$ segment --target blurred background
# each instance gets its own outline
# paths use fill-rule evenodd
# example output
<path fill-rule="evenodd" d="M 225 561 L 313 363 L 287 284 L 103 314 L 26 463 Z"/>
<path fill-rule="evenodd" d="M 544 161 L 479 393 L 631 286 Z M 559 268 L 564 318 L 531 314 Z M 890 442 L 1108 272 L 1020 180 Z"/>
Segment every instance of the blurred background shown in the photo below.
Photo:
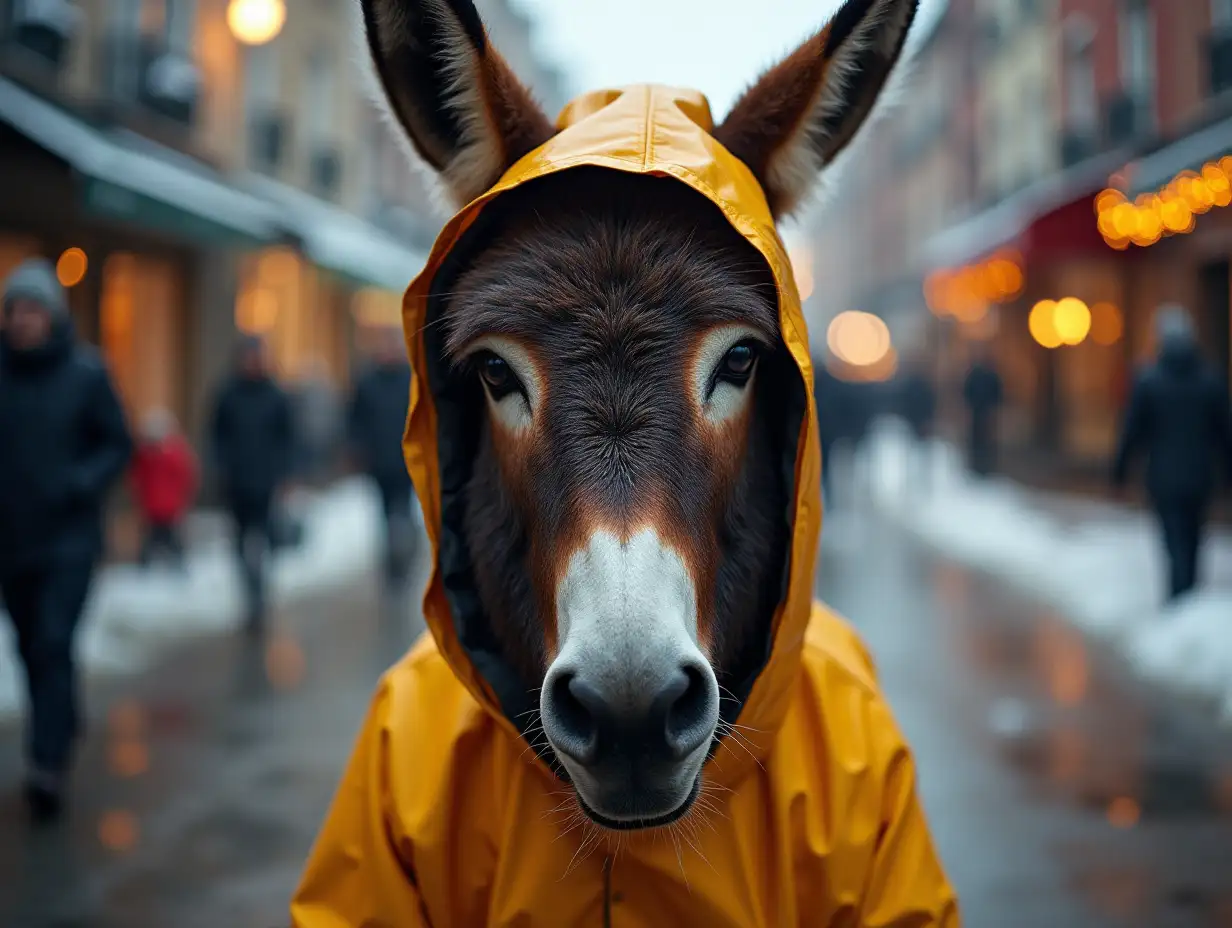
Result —
<path fill-rule="evenodd" d="M 810 326 L 829 475 L 817 593 L 851 618 L 874 650 L 886 690 L 918 755 L 922 795 L 972 926 L 1232 926 L 1232 542 L 1227 495 L 1211 494 L 1196 584 L 1170 590 L 1165 543 L 1143 492 L 1110 481 L 1136 371 L 1156 361 L 1158 307 L 1183 306 L 1204 364 L 1226 397 L 1232 364 L 1232 0 L 924 0 L 892 98 L 830 173 L 823 197 L 784 231 Z M 53 261 L 79 337 L 104 354 L 132 429 L 165 412 L 178 422 L 204 479 L 184 518 L 184 569 L 142 563 L 147 521 L 136 482 L 120 481 L 108 500 L 106 562 L 91 591 L 78 641 L 89 718 L 65 819 L 49 830 L 27 826 L 21 805 L 23 674 L 0 621 L 0 925 L 24 928 L 284 925 L 287 901 L 376 679 L 422 628 L 416 596 L 426 575 L 425 543 L 416 524 L 404 591 L 392 596 L 380 572 L 382 496 L 350 457 L 357 384 L 398 345 L 400 293 L 420 268 L 442 220 L 360 72 L 349 0 L 0 0 L 0 278 L 34 255 Z M 475 0 L 497 46 L 550 112 L 592 87 L 654 80 L 700 88 L 720 119 L 752 77 L 825 21 L 836 0 L 623 0 Z M 243 590 L 209 453 L 211 414 L 242 334 L 263 337 L 272 375 L 295 404 L 298 466 L 287 505 L 296 527 L 269 565 L 270 625 L 263 636 L 244 636 Z"/>

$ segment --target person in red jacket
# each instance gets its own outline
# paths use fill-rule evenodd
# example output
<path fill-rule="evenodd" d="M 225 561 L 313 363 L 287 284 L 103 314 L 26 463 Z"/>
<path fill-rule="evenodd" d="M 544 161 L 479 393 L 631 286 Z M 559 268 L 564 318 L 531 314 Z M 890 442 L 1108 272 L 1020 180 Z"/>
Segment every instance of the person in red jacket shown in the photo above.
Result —
<path fill-rule="evenodd" d="M 184 554 L 180 531 L 183 518 L 193 503 L 197 489 L 198 470 L 196 458 L 189 444 L 180 432 L 173 416 L 165 410 L 157 409 L 147 414 L 142 424 L 141 441 L 135 454 L 131 477 L 135 496 L 146 526 L 140 557 L 141 564 L 147 567 L 159 550 L 167 552 L 178 567 L 184 567 Z"/>

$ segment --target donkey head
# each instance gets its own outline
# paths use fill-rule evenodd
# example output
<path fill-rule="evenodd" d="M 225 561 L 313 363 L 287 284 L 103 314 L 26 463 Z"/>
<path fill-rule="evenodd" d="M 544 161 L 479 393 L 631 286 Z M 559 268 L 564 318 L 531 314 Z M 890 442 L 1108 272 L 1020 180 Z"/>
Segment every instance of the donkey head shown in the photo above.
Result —
<path fill-rule="evenodd" d="M 499 197 L 484 211 L 484 235 L 467 250 L 445 296 L 443 348 L 458 378 L 469 378 L 478 423 L 463 528 L 474 584 L 503 659 L 535 693 L 549 755 L 574 786 L 585 813 L 609 829 L 667 824 L 686 812 L 700 789 L 702 767 L 765 658 L 772 614 L 780 598 L 789 542 L 788 502 L 798 423 L 785 428 L 783 408 L 802 401 L 803 388 L 782 345 L 773 279 L 763 259 L 710 202 L 677 181 L 576 167 L 526 184 Z M 394 113 L 454 204 L 463 204 L 488 189 L 513 162 L 550 138 L 555 130 L 492 47 L 470 0 L 362 0 L 368 43 Z M 755 173 L 776 216 L 794 210 L 865 119 L 901 51 L 918 0 L 848 0 L 831 22 L 749 89 L 714 135 Z"/>

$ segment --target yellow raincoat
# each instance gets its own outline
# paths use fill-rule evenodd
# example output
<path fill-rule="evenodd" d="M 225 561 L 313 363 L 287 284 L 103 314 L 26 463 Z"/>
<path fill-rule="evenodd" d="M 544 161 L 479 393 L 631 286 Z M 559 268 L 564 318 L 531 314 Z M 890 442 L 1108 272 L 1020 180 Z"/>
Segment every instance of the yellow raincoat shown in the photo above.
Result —
<path fill-rule="evenodd" d="M 778 284 L 782 335 L 806 386 L 812 378 L 808 340 L 792 272 L 761 189 L 748 169 L 714 140 L 708 102 L 697 93 L 656 86 L 638 86 L 585 95 L 563 110 L 558 135 L 517 163 L 491 190 L 464 208 L 443 228 L 422 274 L 408 288 L 402 309 L 414 379 L 404 446 L 406 459 L 421 499 L 435 564 L 423 608 L 430 632 L 384 677 L 291 906 L 294 928 L 410 928 L 414 926 L 751 926 L 957 926 L 956 900 L 939 863 L 918 801 L 912 757 L 880 692 L 870 658 L 851 628 L 812 600 L 813 568 L 820 527 L 819 454 L 811 388 L 796 455 L 793 536 L 788 592 L 776 615 L 772 651 L 738 718 L 744 738 L 724 741 L 705 769 L 713 812 L 695 808 L 696 827 L 621 834 L 618 846 L 588 824 L 568 830 L 569 793 L 524 741 L 458 636 L 441 573 L 442 467 L 437 441 L 441 412 L 428 384 L 424 327 L 433 277 L 487 202 L 526 181 L 581 164 L 677 178 L 713 202 L 766 259 Z"/>

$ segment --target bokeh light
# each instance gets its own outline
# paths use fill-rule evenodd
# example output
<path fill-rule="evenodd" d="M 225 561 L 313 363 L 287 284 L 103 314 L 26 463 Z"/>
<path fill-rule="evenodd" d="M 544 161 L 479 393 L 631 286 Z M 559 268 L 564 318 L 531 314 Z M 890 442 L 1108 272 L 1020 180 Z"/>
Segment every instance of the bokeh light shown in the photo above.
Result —
<path fill-rule="evenodd" d="M 139 828 L 136 818 L 131 812 L 124 810 L 112 810 L 104 813 L 100 818 L 98 826 L 98 837 L 101 844 L 108 850 L 119 853 L 130 851 L 136 846 L 139 836 Z"/>
<path fill-rule="evenodd" d="M 1056 330 L 1054 322 L 1054 315 L 1057 304 L 1054 300 L 1041 300 L 1033 306 L 1028 319 L 1028 325 L 1030 333 L 1036 342 L 1046 348 L 1051 349 L 1059 347 L 1063 342 Z"/>
<path fill-rule="evenodd" d="M 1108 302 L 1099 302 L 1091 306 L 1091 325 L 1090 336 L 1096 344 L 1107 346 L 1116 344 L 1123 337 L 1124 325 L 1123 315 L 1120 310 L 1115 304 Z"/>
<path fill-rule="evenodd" d="M 1091 311 L 1085 302 L 1075 297 L 1067 297 L 1057 302 L 1053 310 L 1053 328 L 1061 342 L 1068 345 L 1079 345 L 1090 332 L 1092 321 Z"/>
<path fill-rule="evenodd" d="M 227 11 L 227 23 L 233 34 L 240 42 L 249 45 L 260 45 L 269 42 L 280 33 L 286 20 L 287 10 L 284 0 L 230 0 Z"/>
<path fill-rule="evenodd" d="M 1106 810 L 1106 816 L 1109 823 L 1114 827 L 1122 829 L 1132 828 L 1140 819 L 1140 806 L 1133 798 L 1123 796 L 1112 799 Z"/>
<path fill-rule="evenodd" d="M 1200 171 L 1185 170 L 1180 172 L 1163 188 L 1157 192 L 1140 194 L 1132 203 L 1121 190 L 1111 186 L 1093 198 L 1098 230 L 1108 246 L 1118 250 L 1125 250 L 1131 244 L 1146 248 L 1169 236 L 1187 234 L 1194 229 L 1195 217 L 1213 209 L 1232 205 L 1232 156 L 1226 156 L 1218 161 L 1205 164 Z"/>
<path fill-rule="evenodd" d="M 891 349 L 891 336 L 887 325 L 881 318 L 870 313 L 855 311 L 845 311 L 834 317 L 827 330 L 827 343 L 831 351 L 839 360 L 857 367 L 873 365 L 884 359 Z"/>
<path fill-rule="evenodd" d="M 789 249 L 789 257 L 800 300 L 805 301 L 810 297 L 814 289 L 813 267 L 812 254 L 807 245 L 803 243 Z"/>
<path fill-rule="evenodd" d="M 71 288 L 81 282 L 85 277 L 88 267 L 88 258 L 84 250 L 78 247 L 69 247 L 59 257 L 56 264 L 56 272 L 57 278 L 61 285 L 67 288 Z"/>

